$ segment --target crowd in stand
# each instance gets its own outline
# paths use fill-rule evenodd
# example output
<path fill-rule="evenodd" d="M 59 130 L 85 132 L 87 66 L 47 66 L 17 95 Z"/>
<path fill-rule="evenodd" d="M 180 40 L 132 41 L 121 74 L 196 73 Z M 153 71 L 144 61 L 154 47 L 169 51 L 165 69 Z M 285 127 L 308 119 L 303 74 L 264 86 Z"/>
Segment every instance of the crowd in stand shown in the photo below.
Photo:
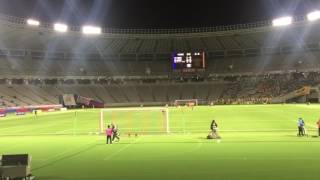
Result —
<path fill-rule="evenodd" d="M 226 78 L 225 80 L 233 82 L 225 87 L 225 89 L 219 99 L 216 100 L 212 103 L 217 104 L 263 104 L 270 103 L 270 100 L 274 97 L 281 96 L 296 90 L 305 86 L 314 86 L 320 84 L 320 73 L 316 72 L 310 72 L 306 73 L 300 72 L 296 72 L 294 73 L 272 74 L 253 76 L 239 76 L 231 78 Z"/>
<path fill-rule="evenodd" d="M 320 72 L 293 72 L 289 73 L 268 74 L 260 75 L 245 75 L 223 76 L 202 76 L 178 77 L 158 77 L 140 78 L 136 77 L 132 79 L 128 77 L 116 78 L 111 78 L 113 77 L 92 80 L 82 81 L 86 84 L 93 84 L 122 85 L 153 84 L 178 83 L 222 83 L 224 87 L 221 95 L 216 99 L 204 99 L 211 104 L 265 104 L 270 103 L 272 98 L 287 94 L 305 86 L 315 86 L 320 84 Z M 7 106 L 6 102 L 14 103 L 13 99 L 18 97 L 13 96 L 11 101 L 6 101 L 3 96 L 0 96 L 0 106 Z M 68 81 L 64 81 L 66 85 L 70 85 Z M 46 83 L 46 81 L 41 81 L 41 83 Z M 58 83 L 58 80 L 53 82 Z M 56 85 L 54 84 L 48 83 L 51 85 Z M 69 82 L 75 82 L 73 80 Z M 30 85 L 35 85 L 31 83 Z"/>
<path fill-rule="evenodd" d="M 222 104 L 253 104 L 267 104 L 271 103 L 271 98 L 266 98 L 268 97 L 262 98 L 257 98 L 250 97 L 246 98 L 230 98 L 228 99 L 220 98 L 212 102 L 211 101 L 211 105 Z"/>

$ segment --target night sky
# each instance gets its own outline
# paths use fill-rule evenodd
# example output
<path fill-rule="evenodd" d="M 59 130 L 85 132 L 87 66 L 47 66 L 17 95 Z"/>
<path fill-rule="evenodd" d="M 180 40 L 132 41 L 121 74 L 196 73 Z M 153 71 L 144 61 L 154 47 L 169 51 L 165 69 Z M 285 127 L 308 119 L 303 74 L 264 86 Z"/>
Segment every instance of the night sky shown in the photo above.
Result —
<path fill-rule="evenodd" d="M 278 16 L 287 15 L 303 15 L 315 9 L 320 9 L 320 0 L 0 0 L 0 13 L 8 14 L 21 17 L 33 17 L 38 18 L 43 21 L 52 22 L 60 21 L 75 25 L 89 24 L 117 28 L 175 28 L 198 27 L 225 25 L 254 22 L 264 20 L 269 20 Z"/>

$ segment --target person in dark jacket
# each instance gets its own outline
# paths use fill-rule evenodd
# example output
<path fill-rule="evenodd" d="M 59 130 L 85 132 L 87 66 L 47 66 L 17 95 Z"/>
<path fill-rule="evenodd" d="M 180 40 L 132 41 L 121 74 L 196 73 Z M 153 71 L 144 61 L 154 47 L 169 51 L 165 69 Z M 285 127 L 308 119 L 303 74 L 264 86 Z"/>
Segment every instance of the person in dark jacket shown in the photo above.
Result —
<path fill-rule="evenodd" d="M 120 140 L 118 128 L 116 124 L 112 123 L 112 128 L 113 136 L 112 140 L 113 142 L 116 138 L 118 143 Z"/>

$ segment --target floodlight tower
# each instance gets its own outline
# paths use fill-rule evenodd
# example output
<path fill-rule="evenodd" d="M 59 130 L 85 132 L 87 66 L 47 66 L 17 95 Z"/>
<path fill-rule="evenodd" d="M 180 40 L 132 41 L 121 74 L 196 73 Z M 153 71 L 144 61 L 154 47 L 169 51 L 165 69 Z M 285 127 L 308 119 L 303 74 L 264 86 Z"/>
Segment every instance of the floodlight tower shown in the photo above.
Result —
<path fill-rule="evenodd" d="M 33 19 L 29 19 L 26 21 L 28 25 L 33 26 L 39 26 L 40 24 L 41 23 L 37 20 Z"/>
<path fill-rule="evenodd" d="M 65 24 L 59 23 L 55 23 L 54 26 L 54 30 L 58 32 L 67 32 L 68 30 L 68 26 Z"/>
<path fill-rule="evenodd" d="M 287 26 L 292 24 L 293 20 L 294 19 L 290 16 L 284 16 L 286 17 L 281 17 L 273 20 L 272 22 L 273 26 L 277 27 L 280 26 Z"/>
<path fill-rule="evenodd" d="M 320 19 L 320 11 L 318 10 L 316 11 L 310 12 L 307 16 L 308 21 L 316 21 Z"/>
<path fill-rule="evenodd" d="M 93 35 L 97 35 L 102 33 L 102 31 L 101 27 L 91 26 L 83 26 L 82 29 L 83 34 Z"/>

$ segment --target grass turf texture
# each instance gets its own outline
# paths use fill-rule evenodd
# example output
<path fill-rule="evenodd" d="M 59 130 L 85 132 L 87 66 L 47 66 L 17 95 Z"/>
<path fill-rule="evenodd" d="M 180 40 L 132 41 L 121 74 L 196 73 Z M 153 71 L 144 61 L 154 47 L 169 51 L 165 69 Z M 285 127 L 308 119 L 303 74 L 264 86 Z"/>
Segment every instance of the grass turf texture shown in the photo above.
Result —
<path fill-rule="evenodd" d="M 319 168 L 320 156 L 320 139 L 310 137 L 316 134 L 316 128 L 315 123 L 320 115 L 320 105 L 261 105 L 257 106 L 229 106 L 197 107 L 193 110 L 186 108 L 170 108 L 170 135 L 154 133 L 139 133 L 138 137 L 128 137 L 127 133 L 133 133 L 143 131 L 164 131 L 161 113 L 134 112 L 129 117 L 127 113 L 106 115 L 105 122 L 116 121 L 119 125 L 121 132 L 121 143 L 105 146 L 105 137 L 91 134 L 98 131 L 99 121 L 99 110 L 84 110 L 41 114 L 36 119 L 33 115 L 21 116 L 11 116 L 0 119 L 0 154 L 29 153 L 32 157 L 32 170 L 37 179 L 61 179 L 65 180 L 82 179 L 210 179 L 226 179 L 230 180 L 243 179 L 249 180 L 302 179 L 315 180 L 320 178 Z M 221 134 L 223 138 L 220 143 L 214 140 L 205 140 L 212 119 L 216 119 L 220 127 Z M 306 121 L 309 137 L 296 137 L 297 121 L 298 117 L 303 117 Z"/>

